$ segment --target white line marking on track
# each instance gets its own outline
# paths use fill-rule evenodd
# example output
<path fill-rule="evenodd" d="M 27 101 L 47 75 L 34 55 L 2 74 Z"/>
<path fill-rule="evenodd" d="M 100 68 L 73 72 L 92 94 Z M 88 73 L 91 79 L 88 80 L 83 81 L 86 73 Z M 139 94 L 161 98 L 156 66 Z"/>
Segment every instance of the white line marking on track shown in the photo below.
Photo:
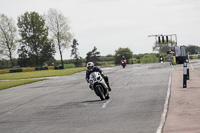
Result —
<path fill-rule="evenodd" d="M 163 128 L 166 120 L 167 113 L 169 104 L 169 100 L 171 93 L 170 89 L 171 87 L 171 79 L 172 73 L 171 71 L 168 84 L 168 88 L 167 95 L 165 99 L 164 109 L 162 115 L 161 114 L 161 119 L 159 127 L 157 129 L 156 133 L 162 133 Z M 173 67 L 172 72 L 174 69 Z"/>
<path fill-rule="evenodd" d="M 109 100 L 107 100 L 102 106 L 102 108 L 106 108 L 107 104 L 110 103 L 111 99 Z"/>

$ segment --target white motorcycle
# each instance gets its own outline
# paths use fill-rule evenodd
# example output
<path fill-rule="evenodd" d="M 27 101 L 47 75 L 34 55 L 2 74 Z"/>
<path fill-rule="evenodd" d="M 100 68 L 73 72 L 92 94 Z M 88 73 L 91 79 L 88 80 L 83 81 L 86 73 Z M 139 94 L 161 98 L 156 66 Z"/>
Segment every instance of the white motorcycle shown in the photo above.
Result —
<path fill-rule="evenodd" d="M 92 73 L 91 73 L 89 77 L 89 82 L 92 90 L 93 89 L 95 91 L 96 95 L 100 97 L 101 100 L 109 99 L 110 98 L 109 95 L 108 91 L 108 87 L 105 81 L 99 72 L 94 72 Z"/>

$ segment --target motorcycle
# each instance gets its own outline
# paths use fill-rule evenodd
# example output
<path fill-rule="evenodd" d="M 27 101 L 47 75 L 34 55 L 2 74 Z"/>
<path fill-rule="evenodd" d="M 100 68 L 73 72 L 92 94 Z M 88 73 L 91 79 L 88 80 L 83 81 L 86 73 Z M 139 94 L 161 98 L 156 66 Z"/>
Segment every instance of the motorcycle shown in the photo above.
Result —
<path fill-rule="evenodd" d="M 97 96 L 99 96 L 101 100 L 109 99 L 110 98 L 109 95 L 108 91 L 108 87 L 105 81 L 99 72 L 94 72 L 90 74 L 89 78 L 89 82 L 92 90 L 94 90 L 94 92 L 95 92 Z"/>
<path fill-rule="evenodd" d="M 124 69 L 126 66 L 126 60 L 122 60 L 121 65 Z"/>

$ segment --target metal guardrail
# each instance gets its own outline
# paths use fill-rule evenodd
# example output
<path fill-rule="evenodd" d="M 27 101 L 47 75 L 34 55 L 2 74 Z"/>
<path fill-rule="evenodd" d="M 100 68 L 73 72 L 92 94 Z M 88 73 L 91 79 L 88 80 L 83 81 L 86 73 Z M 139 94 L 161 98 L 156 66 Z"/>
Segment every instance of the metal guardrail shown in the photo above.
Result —
<path fill-rule="evenodd" d="M 44 70 L 58 70 L 63 68 L 61 66 L 57 67 L 51 66 L 47 66 L 49 67 L 38 67 L 24 68 L 12 69 L 0 70 L 0 74 L 10 73 L 23 72 L 33 71 Z"/>
<path fill-rule="evenodd" d="M 196 54 L 194 55 L 189 55 L 189 59 L 200 59 L 200 54 Z"/>

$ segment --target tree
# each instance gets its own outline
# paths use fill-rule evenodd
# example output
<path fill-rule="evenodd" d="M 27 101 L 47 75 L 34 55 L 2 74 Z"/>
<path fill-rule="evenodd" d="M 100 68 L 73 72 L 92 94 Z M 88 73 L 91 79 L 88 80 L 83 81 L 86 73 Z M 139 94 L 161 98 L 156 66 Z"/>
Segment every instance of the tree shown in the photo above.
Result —
<path fill-rule="evenodd" d="M 53 42 L 51 41 L 47 41 L 49 42 L 45 42 L 43 48 L 40 53 L 41 54 L 41 58 L 42 62 L 51 62 L 49 61 L 54 59 L 54 58 L 52 54 L 53 52 L 53 55 L 56 51 L 55 50 L 55 45 L 51 43 Z"/>
<path fill-rule="evenodd" d="M 167 52 L 170 48 L 170 46 L 166 44 L 155 44 L 153 47 L 153 51 L 158 51 L 160 53 L 167 53 Z"/>
<path fill-rule="evenodd" d="M 19 15 L 18 19 L 19 35 L 20 33 L 21 37 L 20 43 L 21 47 L 18 51 L 19 55 L 19 61 L 22 66 L 41 66 L 51 58 L 55 54 L 55 50 L 54 46 L 48 38 L 48 29 L 45 25 L 45 21 L 44 18 L 37 13 L 35 12 L 31 12 L 29 13 L 27 12 L 20 16 Z"/>
<path fill-rule="evenodd" d="M 75 65 L 77 67 L 81 66 L 82 64 L 81 58 L 82 59 L 79 55 L 77 45 L 79 45 L 76 39 L 73 40 L 73 45 L 71 46 L 72 48 L 71 53 L 71 57 L 74 56 L 73 58 L 76 60 Z"/>
<path fill-rule="evenodd" d="M 174 46 L 176 45 L 176 42 L 174 41 L 169 40 L 167 44 L 167 42 L 168 41 L 164 40 L 164 43 L 158 43 L 156 42 L 153 47 L 153 51 L 158 51 L 160 53 L 167 53 L 167 51 L 171 48 L 169 47 Z M 169 45 L 170 43 L 171 45 L 171 46 Z"/>
<path fill-rule="evenodd" d="M 60 54 L 62 66 L 62 68 L 64 68 L 64 64 L 62 54 L 65 48 L 68 48 L 72 39 L 72 35 L 69 31 L 70 27 L 69 26 L 69 21 L 63 14 L 59 12 L 55 9 L 49 9 L 48 13 L 45 17 L 47 24 L 48 27 L 51 35 L 51 37 L 58 48 Z"/>
<path fill-rule="evenodd" d="M 93 50 L 88 52 L 86 58 L 86 64 L 88 62 L 92 62 L 97 65 L 98 65 L 97 62 L 99 59 L 100 52 L 98 52 L 96 47 L 94 47 Z"/>
<path fill-rule="evenodd" d="M 189 45 L 187 46 L 186 47 L 186 51 L 190 54 L 199 54 L 200 52 L 200 47 L 198 46 L 193 45 Z"/>
<path fill-rule="evenodd" d="M 115 51 L 115 64 L 120 64 L 121 62 L 122 56 L 126 56 L 125 57 L 127 61 L 133 57 L 133 52 L 128 48 L 119 48 L 119 49 Z"/>
<path fill-rule="evenodd" d="M 16 39 L 17 33 L 16 28 L 14 22 L 15 21 L 11 18 L 9 18 L 3 14 L 0 14 L 0 49 L 1 47 L 0 53 L 1 55 L 5 55 L 5 56 L 9 57 L 11 64 L 12 68 L 14 66 L 13 57 L 13 53 L 15 52 L 16 48 Z"/>

